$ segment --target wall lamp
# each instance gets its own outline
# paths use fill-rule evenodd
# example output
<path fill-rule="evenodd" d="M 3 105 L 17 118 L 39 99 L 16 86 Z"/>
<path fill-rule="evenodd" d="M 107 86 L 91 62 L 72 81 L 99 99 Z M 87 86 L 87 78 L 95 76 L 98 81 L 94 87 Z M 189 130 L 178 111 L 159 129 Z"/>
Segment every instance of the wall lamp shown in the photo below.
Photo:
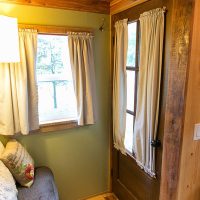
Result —
<path fill-rule="evenodd" d="M 19 44 L 18 27 L 17 18 L 14 18 L 0 15 L 0 63 L 7 63 L 20 62 Z"/>

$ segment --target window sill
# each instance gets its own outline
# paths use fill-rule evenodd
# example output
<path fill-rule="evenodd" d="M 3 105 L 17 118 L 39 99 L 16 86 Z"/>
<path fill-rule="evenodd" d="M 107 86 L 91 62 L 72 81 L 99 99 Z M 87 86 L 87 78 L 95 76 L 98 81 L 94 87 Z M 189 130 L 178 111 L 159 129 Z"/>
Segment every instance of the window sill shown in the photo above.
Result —
<path fill-rule="evenodd" d="M 76 120 L 71 120 L 69 121 L 54 122 L 50 123 L 42 124 L 40 126 L 40 130 L 39 128 L 38 132 L 43 133 L 51 132 L 55 131 L 59 131 L 68 129 L 76 127 L 78 127 L 78 124 Z"/>

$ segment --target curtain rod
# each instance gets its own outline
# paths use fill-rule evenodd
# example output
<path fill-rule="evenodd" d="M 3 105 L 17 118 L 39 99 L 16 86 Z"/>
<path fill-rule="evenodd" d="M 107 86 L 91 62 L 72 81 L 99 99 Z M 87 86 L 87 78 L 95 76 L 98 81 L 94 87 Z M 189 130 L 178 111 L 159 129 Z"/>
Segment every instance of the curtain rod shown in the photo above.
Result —
<path fill-rule="evenodd" d="M 93 28 L 77 27 L 58 26 L 39 25 L 31 24 L 18 24 L 18 27 L 21 29 L 35 29 L 41 34 L 47 34 L 62 35 L 66 35 L 71 32 L 82 32 L 91 33 L 89 34 L 94 35 L 94 30 Z"/>
<path fill-rule="evenodd" d="M 128 23 L 131 23 L 136 22 L 140 19 L 132 20 L 128 18 Z M 165 12 L 163 13 L 167 12 L 167 10 L 166 6 L 163 6 L 161 9 Z M 144 13 L 147 12 L 149 11 L 145 11 Z M 152 10 L 148 10 L 150 11 Z M 154 9 L 153 8 L 153 10 L 154 10 Z"/>

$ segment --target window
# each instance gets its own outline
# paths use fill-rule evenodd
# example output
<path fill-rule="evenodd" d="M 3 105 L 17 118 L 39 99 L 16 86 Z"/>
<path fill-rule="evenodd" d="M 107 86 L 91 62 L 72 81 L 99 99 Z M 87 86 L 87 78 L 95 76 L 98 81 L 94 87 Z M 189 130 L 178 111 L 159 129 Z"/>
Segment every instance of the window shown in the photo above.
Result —
<path fill-rule="evenodd" d="M 73 120 L 77 118 L 76 101 L 74 92 L 72 75 L 68 47 L 68 40 L 67 36 L 57 35 L 49 35 L 39 34 L 38 37 L 37 62 L 36 63 L 36 71 L 38 87 L 39 105 L 39 118 L 40 124 L 44 124 L 63 121 L 68 121 Z"/>
<path fill-rule="evenodd" d="M 139 33 L 138 22 L 135 22 L 128 24 L 128 43 L 127 64 L 126 70 L 127 74 L 127 102 L 126 121 L 125 142 L 125 147 L 128 152 L 132 153 L 133 139 L 133 131 L 135 118 L 137 101 L 137 81 L 139 69 L 138 65 L 139 59 Z"/>

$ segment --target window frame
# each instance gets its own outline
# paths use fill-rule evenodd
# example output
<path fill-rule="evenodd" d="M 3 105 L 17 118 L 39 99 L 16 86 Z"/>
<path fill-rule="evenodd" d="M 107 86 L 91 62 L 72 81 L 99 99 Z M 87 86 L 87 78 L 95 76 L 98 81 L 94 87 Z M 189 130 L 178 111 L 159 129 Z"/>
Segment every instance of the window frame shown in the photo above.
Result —
<path fill-rule="evenodd" d="M 138 18 L 137 20 L 129 21 L 128 20 L 128 24 L 136 23 L 136 44 L 135 61 L 135 66 L 126 66 L 126 71 L 134 71 L 135 73 L 135 84 L 134 91 L 135 89 L 134 98 L 134 106 L 133 111 L 126 109 L 126 114 L 129 114 L 133 116 L 133 131 L 134 129 L 135 119 L 136 115 L 137 101 L 138 82 L 139 66 L 139 54 L 140 38 L 140 31 L 139 33 L 140 25 Z M 127 153 L 132 157 L 136 157 L 134 155 L 134 152 L 130 152 L 129 150 L 125 148 Z"/>
<path fill-rule="evenodd" d="M 87 32 L 92 34 L 93 36 L 94 34 L 94 29 L 90 28 L 73 27 L 61 26 L 54 26 L 40 25 L 22 24 L 18 24 L 19 29 L 33 29 L 37 30 L 37 33 L 41 35 L 49 35 L 68 36 L 69 31 L 70 32 Z M 57 120 L 50 122 L 39 124 L 39 129 L 35 131 L 30 131 L 30 133 L 46 133 L 54 131 L 59 131 L 68 129 L 76 127 L 79 127 L 77 120 L 71 119 L 69 120 Z"/>
<path fill-rule="evenodd" d="M 69 125 L 65 127 L 70 127 L 70 124 L 73 124 L 78 121 L 74 118 L 70 118 L 68 119 L 56 119 L 51 121 L 47 121 L 41 122 L 40 121 L 39 126 L 43 128 L 43 130 L 48 130 L 50 129 L 46 127 L 51 126 L 55 127 L 54 128 L 58 126 L 59 125 L 61 125 L 57 128 L 59 128 L 62 124 L 63 128 L 65 124 L 67 124 Z M 63 34 L 61 35 L 62 34 L 57 35 L 59 34 L 48 34 L 42 33 L 42 34 L 38 32 L 38 35 L 42 35 L 55 36 L 68 36 Z M 46 82 L 52 82 L 50 81 L 43 81 Z M 40 82 L 44 82 L 42 81 L 37 81 Z M 51 75 L 53 76 L 52 73 Z M 39 97 L 39 92 L 38 95 Z M 54 130 L 53 128 L 52 131 Z"/>

